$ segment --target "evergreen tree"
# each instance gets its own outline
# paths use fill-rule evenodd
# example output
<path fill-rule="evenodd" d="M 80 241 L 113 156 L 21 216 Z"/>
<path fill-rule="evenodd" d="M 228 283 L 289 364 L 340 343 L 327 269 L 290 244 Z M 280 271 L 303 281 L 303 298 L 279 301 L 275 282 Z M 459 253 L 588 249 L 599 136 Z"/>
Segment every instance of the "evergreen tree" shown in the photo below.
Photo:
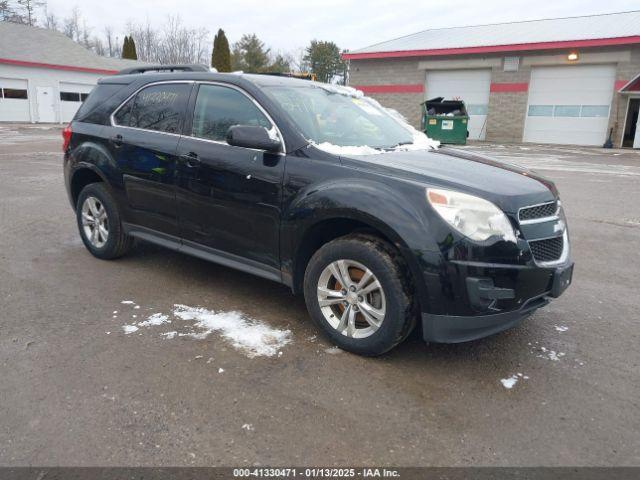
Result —
<path fill-rule="evenodd" d="M 220 72 L 231 72 L 231 55 L 229 43 L 223 30 L 219 29 L 216 35 L 215 34 L 211 62 L 211 66 L 215 68 Z"/>
<path fill-rule="evenodd" d="M 125 36 L 122 51 L 122 59 L 128 59 L 137 60 L 137 56 L 135 44 L 132 36 Z"/>
<path fill-rule="evenodd" d="M 121 54 L 121 58 L 126 59 L 124 58 L 128 58 L 129 53 L 128 44 L 129 46 L 128 40 L 128 36 L 125 36 L 123 42 L 122 50 Z"/>
<path fill-rule="evenodd" d="M 255 34 L 244 34 L 238 42 L 234 43 L 232 57 L 232 70 L 241 70 L 245 72 L 256 73 L 262 72 L 268 70 L 269 64 L 269 55 L 270 49 L 266 48 L 264 42 L 260 41 Z"/>
<path fill-rule="evenodd" d="M 269 67 L 267 71 L 277 73 L 287 73 L 291 71 L 291 67 L 290 62 L 286 57 L 281 54 L 277 54 L 274 59 L 272 64 Z"/>
<path fill-rule="evenodd" d="M 312 73 L 316 74 L 317 80 L 321 82 L 330 82 L 337 75 L 343 76 L 345 71 L 345 64 L 340 55 L 340 51 L 337 45 L 333 42 L 313 40 L 310 45 L 306 48 L 306 52 L 303 60 L 309 65 Z"/>
<path fill-rule="evenodd" d="M 131 59 L 136 60 L 138 59 L 136 47 L 135 42 L 132 36 L 129 36 L 130 50 L 131 48 L 130 57 Z"/>

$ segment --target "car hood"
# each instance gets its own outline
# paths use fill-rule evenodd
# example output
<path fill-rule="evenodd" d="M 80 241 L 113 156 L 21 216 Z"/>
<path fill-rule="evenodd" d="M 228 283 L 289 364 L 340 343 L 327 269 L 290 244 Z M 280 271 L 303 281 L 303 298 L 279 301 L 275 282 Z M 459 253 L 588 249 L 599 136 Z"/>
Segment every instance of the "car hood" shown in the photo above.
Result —
<path fill-rule="evenodd" d="M 371 155 L 341 155 L 341 161 L 346 166 L 401 178 L 426 185 L 453 189 L 482 197 L 494 203 L 507 212 L 516 212 L 519 207 L 550 201 L 557 197 L 557 191 L 553 182 L 525 168 L 492 159 L 486 156 L 446 147 L 435 150 L 405 151 L 394 151 Z"/>

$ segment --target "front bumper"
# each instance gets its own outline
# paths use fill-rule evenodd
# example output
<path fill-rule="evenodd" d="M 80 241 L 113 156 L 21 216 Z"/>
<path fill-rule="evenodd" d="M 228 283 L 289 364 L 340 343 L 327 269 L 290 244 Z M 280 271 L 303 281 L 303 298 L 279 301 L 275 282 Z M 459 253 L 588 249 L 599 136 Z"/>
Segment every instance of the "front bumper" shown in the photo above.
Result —
<path fill-rule="evenodd" d="M 532 300 L 518 310 L 487 315 L 469 316 L 437 315 L 426 313 L 422 313 L 423 335 L 425 341 L 443 343 L 459 343 L 479 339 L 513 327 L 529 316 L 537 309 L 548 304 L 549 300 L 544 296 Z"/>
<path fill-rule="evenodd" d="M 458 274 L 457 282 L 451 282 L 463 288 L 456 292 L 457 306 L 464 297 L 465 307 L 461 313 L 422 313 L 423 335 L 425 341 L 443 343 L 457 343 L 474 340 L 500 332 L 516 325 L 529 316 L 536 310 L 548 304 L 551 299 L 560 296 L 571 283 L 573 271 L 573 262 L 568 261 L 562 265 L 552 268 L 536 268 L 512 270 L 508 268 L 497 269 L 493 266 L 489 268 L 483 268 L 477 265 L 472 268 L 456 269 Z"/>

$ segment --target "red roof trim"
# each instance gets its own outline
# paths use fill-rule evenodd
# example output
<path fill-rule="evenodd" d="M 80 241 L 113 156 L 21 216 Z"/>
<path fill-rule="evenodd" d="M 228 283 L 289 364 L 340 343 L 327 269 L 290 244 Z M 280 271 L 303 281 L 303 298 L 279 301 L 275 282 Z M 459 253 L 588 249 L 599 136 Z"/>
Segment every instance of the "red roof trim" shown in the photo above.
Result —
<path fill-rule="evenodd" d="M 95 69 L 96 68 L 81 67 L 62 65 L 25 61 L 10 59 L 0 58 L 0 64 L 6 64 L 18 66 L 53 69 L 57 70 L 74 71 L 90 73 L 111 74 L 117 73 L 117 70 Z"/>
<path fill-rule="evenodd" d="M 420 93 L 424 92 L 424 84 L 387 84 L 385 85 L 360 85 L 353 87 L 368 94 L 374 93 Z"/>
<path fill-rule="evenodd" d="M 434 49 L 414 50 L 383 52 L 351 53 L 345 53 L 341 55 L 343 59 L 355 60 L 360 59 L 393 58 L 424 56 L 435 56 L 508 52 L 534 50 L 545 50 L 567 48 L 577 48 L 607 46 L 635 44 L 640 43 L 640 36 L 625 37 L 598 39 L 563 41 L 542 42 L 504 45 L 469 47 Z"/>
<path fill-rule="evenodd" d="M 632 84 L 628 87 L 627 91 L 640 92 L 640 79 L 638 80 L 637 80 Z"/>
<path fill-rule="evenodd" d="M 627 80 L 616 80 L 614 86 L 615 91 L 620 90 L 628 84 L 630 82 Z"/>
<path fill-rule="evenodd" d="M 525 82 L 523 83 L 492 83 L 490 86 L 490 92 L 495 93 L 506 93 L 527 92 L 529 84 Z"/>
<path fill-rule="evenodd" d="M 626 88 L 624 88 L 624 92 L 640 92 L 640 76 L 633 81 L 626 85 Z"/>

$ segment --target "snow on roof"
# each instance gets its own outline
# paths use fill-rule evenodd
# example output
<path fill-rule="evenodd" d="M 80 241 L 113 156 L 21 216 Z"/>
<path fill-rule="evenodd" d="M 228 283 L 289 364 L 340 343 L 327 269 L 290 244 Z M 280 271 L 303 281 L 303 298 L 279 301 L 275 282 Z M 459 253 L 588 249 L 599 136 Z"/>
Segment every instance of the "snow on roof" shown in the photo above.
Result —
<path fill-rule="evenodd" d="M 473 49 L 480 49 L 484 47 L 511 46 L 522 46 L 528 44 L 550 44 L 564 42 L 627 38 L 630 43 L 640 43 L 640 10 L 618 13 L 562 18 L 526 21 L 485 25 L 431 29 L 365 47 L 345 54 L 345 58 L 369 58 L 368 54 L 389 52 L 408 53 L 437 54 L 437 50 L 446 51 L 454 49 L 469 49 L 458 53 L 473 53 Z M 504 48 L 499 51 L 509 51 Z M 456 54 L 454 51 L 447 54 Z M 546 48 L 552 48 L 551 44 Z"/>
<path fill-rule="evenodd" d="M 104 73 L 114 72 L 124 68 L 145 64 L 144 62 L 104 57 L 98 55 L 90 51 L 61 33 L 53 30 L 6 22 L 0 22 L 0 64 L 5 63 L 17 65 L 50 67 L 60 69 L 74 69 Z"/>

